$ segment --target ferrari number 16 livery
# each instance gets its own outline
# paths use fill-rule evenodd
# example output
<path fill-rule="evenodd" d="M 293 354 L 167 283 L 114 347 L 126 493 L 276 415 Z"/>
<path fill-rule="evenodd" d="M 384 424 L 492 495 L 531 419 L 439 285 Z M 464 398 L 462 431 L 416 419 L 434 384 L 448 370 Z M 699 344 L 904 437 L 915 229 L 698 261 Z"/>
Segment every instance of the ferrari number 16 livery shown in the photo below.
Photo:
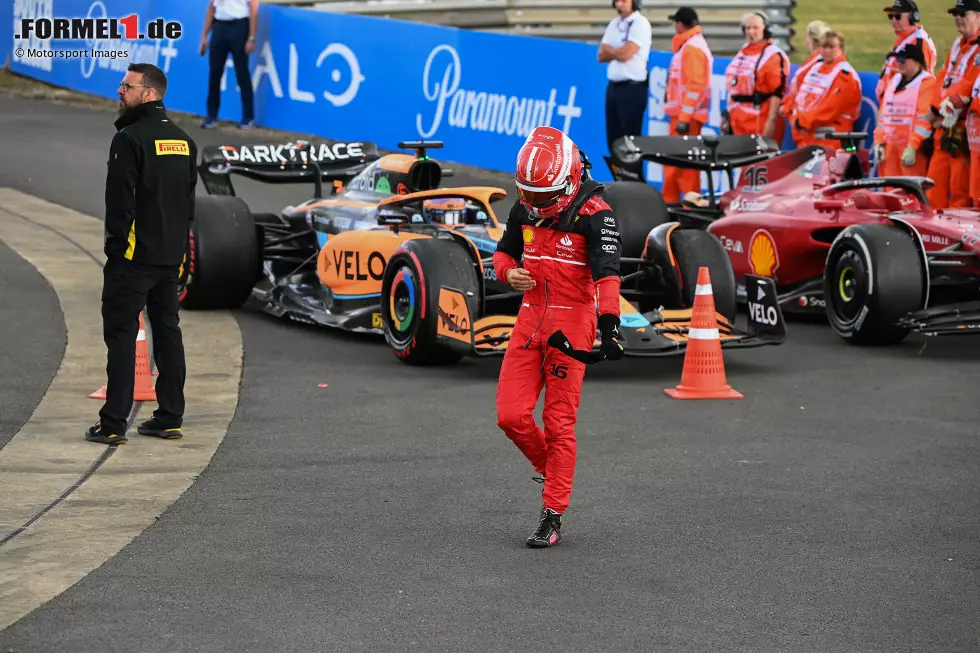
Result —
<path fill-rule="evenodd" d="M 705 229 L 719 239 L 732 263 L 741 298 L 748 304 L 750 316 L 762 317 L 744 280 L 757 275 L 774 280 L 783 310 L 825 313 L 833 329 L 846 341 L 857 344 L 894 344 L 913 332 L 928 334 L 980 334 L 980 211 L 964 209 L 932 209 L 924 191 L 933 185 L 932 179 L 913 177 L 870 177 L 869 152 L 857 149 L 867 133 L 825 133 L 842 144 L 837 149 L 811 146 L 781 154 L 775 143 L 758 136 L 628 137 L 618 140 L 608 161 L 612 170 L 635 169 L 643 160 L 707 171 L 710 183 L 718 172 L 728 174 L 730 190 L 716 196 L 713 190 L 667 209 L 684 226 Z M 740 169 L 736 185 L 734 170 Z"/>

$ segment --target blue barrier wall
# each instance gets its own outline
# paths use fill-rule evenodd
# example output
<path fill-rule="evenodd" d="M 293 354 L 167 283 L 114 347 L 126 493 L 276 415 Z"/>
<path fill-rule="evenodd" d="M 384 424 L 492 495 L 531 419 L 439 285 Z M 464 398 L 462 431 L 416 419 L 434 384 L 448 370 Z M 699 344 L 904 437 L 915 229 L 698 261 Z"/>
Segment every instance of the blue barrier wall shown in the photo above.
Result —
<path fill-rule="evenodd" d="M 442 159 L 511 172 L 520 145 L 531 128 L 544 123 L 566 131 L 594 161 L 596 179 L 610 179 L 601 156 L 606 153 L 604 119 L 605 65 L 596 62 L 597 47 L 580 42 L 485 33 L 370 17 L 343 15 L 298 8 L 262 5 L 256 49 L 249 61 L 259 125 L 346 140 L 370 140 L 385 148 L 395 148 L 399 141 L 421 138 L 445 141 Z M 174 110 L 201 115 L 205 110 L 209 58 L 198 53 L 204 13 L 203 3 L 144 0 L 14 0 L 13 29 L 18 32 L 21 17 L 123 17 L 137 12 L 141 26 L 158 17 L 183 24 L 181 38 L 161 41 L 18 41 L 0 47 L 13 49 L 12 70 L 52 84 L 112 98 L 129 62 L 151 62 L 161 67 L 171 80 L 165 103 Z M 646 134 L 667 133 L 662 99 L 670 53 L 652 52 L 650 60 L 650 96 Z M 723 77 L 730 58 L 715 58 L 710 121 L 705 129 L 717 132 L 727 95 Z M 229 57 L 224 76 L 220 118 L 239 120 L 240 99 Z M 861 73 L 866 102 L 857 129 L 871 131 L 875 126 L 876 106 L 873 95 L 877 74 Z M 18 47 L 56 50 L 87 49 L 81 58 L 18 57 Z M 660 166 L 649 165 L 647 177 L 656 186 L 661 182 Z M 125 57 L 113 59 L 105 55 L 114 50 L 128 51 Z"/>
<path fill-rule="evenodd" d="M 5 9 L 0 9 L 0 64 L 6 66 L 11 55 L 13 39 L 13 12 Z"/>

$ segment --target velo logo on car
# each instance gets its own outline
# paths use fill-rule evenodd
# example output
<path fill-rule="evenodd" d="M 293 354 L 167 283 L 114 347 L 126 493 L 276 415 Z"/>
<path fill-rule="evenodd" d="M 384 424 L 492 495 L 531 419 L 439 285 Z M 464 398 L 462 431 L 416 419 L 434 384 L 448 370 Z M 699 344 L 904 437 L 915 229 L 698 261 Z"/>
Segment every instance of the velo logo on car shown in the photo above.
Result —
<path fill-rule="evenodd" d="M 130 40 L 149 39 L 153 40 L 172 39 L 179 39 L 182 31 L 181 23 L 174 21 L 166 21 L 162 18 L 157 18 L 147 23 L 144 30 L 140 28 L 139 18 L 136 13 L 120 18 L 107 17 L 103 18 L 55 18 L 41 17 L 37 18 L 21 17 L 19 33 L 13 38 L 20 40 L 36 39 L 41 40 L 70 40 L 77 41 L 97 39 Z"/>

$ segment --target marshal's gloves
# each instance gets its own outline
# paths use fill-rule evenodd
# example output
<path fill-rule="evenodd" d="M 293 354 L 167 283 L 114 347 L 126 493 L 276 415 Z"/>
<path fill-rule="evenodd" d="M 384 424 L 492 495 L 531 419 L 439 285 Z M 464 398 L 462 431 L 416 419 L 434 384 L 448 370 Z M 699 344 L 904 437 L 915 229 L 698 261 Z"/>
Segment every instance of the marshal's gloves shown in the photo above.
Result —
<path fill-rule="evenodd" d="M 685 122 L 678 122 L 676 126 L 676 130 L 679 135 L 688 135 L 690 128 L 689 123 Z"/>
<path fill-rule="evenodd" d="M 874 154 L 875 162 L 880 166 L 884 162 L 885 156 L 885 147 L 883 143 L 879 143 L 874 145 Z"/>
<path fill-rule="evenodd" d="M 916 148 L 909 146 L 904 149 L 902 156 L 902 162 L 904 166 L 909 167 L 914 166 L 916 162 Z"/>
<path fill-rule="evenodd" d="M 598 318 L 598 327 L 600 332 L 601 342 L 600 350 L 609 360 L 614 361 L 621 359 L 624 354 L 624 349 L 619 340 L 619 331 L 620 321 L 619 317 L 613 314 L 605 313 Z"/>
<path fill-rule="evenodd" d="M 964 105 L 961 96 L 953 95 L 943 100 L 939 107 L 939 112 L 943 119 L 941 124 L 944 128 L 949 129 L 953 127 L 958 121 L 960 116 L 964 109 Z"/>

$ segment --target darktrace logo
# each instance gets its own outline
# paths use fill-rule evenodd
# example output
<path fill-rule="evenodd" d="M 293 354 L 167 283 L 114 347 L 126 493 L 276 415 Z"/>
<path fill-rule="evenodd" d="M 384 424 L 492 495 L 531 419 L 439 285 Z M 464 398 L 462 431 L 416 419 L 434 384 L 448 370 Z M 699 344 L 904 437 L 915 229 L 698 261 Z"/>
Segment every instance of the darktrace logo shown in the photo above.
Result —
<path fill-rule="evenodd" d="M 22 40 L 36 39 L 44 41 L 51 40 L 72 40 L 76 41 L 97 39 L 102 40 L 179 39 L 182 31 L 181 23 L 174 21 L 164 21 L 163 17 L 151 20 L 141 29 L 138 13 L 119 18 L 112 17 L 98 18 L 51 18 L 43 17 L 37 18 L 25 17 L 20 20 L 19 33 L 15 34 L 15 39 Z"/>

